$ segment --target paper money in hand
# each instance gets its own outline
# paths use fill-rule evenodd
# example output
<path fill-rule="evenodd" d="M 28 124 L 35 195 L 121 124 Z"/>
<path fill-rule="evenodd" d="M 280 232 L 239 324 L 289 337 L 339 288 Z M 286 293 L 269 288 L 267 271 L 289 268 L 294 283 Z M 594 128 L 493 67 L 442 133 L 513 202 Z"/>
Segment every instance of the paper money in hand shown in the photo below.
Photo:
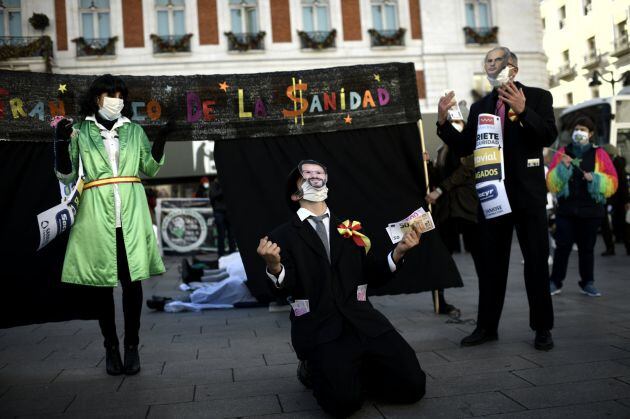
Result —
<path fill-rule="evenodd" d="M 391 240 L 395 244 L 401 241 L 404 234 L 412 229 L 413 224 L 418 224 L 422 233 L 424 233 L 434 229 L 435 227 L 431 214 L 427 212 L 421 207 L 407 217 L 399 222 L 389 224 L 386 230 Z"/>

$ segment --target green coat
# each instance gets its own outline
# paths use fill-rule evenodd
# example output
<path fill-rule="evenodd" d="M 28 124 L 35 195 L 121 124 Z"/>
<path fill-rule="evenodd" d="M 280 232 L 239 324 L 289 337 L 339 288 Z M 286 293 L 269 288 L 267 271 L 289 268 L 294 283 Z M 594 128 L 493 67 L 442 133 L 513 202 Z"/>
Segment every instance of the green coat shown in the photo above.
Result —
<path fill-rule="evenodd" d="M 113 184 L 83 190 L 75 222 L 71 229 L 63 267 L 62 282 L 96 286 L 116 286 L 118 282 L 116 244 L 116 228 Z M 158 250 L 145 192 L 141 183 L 120 183 L 118 187 L 121 200 L 121 213 L 122 229 L 131 279 L 135 281 L 163 273 L 165 269 Z M 73 171 L 66 175 L 57 172 L 58 179 L 65 184 L 76 182 L 80 152 L 86 182 L 114 176 L 99 128 L 91 121 L 84 121 L 74 126 L 80 132 L 72 138 L 69 150 Z M 138 176 L 140 171 L 149 176 L 154 176 L 164 162 L 164 156 L 159 163 L 151 156 L 151 145 L 142 127 L 129 121 L 118 128 L 119 142 L 119 176 Z"/>

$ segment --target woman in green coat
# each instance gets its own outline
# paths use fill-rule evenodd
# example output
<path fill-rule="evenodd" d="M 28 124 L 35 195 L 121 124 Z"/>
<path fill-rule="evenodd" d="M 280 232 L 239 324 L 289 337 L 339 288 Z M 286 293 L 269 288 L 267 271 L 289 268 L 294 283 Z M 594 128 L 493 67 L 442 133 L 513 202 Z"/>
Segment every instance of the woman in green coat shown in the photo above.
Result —
<path fill-rule="evenodd" d="M 109 375 L 135 374 L 141 369 L 138 351 L 140 319 L 143 298 L 140 280 L 163 273 L 165 269 L 159 254 L 144 189 L 138 177 L 139 171 L 148 176 L 154 176 L 164 162 L 164 128 L 152 148 L 142 127 L 128 120 L 130 105 L 127 101 L 128 90 L 121 78 L 110 75 L 102 75 L 93 82 L 81 105 L 82 120 L 73 126 L 66 118 L 56 126 L 56 170 L 58 179 L 68 185 L 78 180 L 79 161 L 82 165 L 85 182 L 76 219 L 71 230 L 63 267 L 62 281 L 75 284 L 103 287 L 104 295 L 99 308 L 99 322 L 106 350 L 106 370 Z M 113 289 L 120 282 L 123 290 L 124 334 L 124 365 L 120 355 L 118 336 L 116 331 Z"/>

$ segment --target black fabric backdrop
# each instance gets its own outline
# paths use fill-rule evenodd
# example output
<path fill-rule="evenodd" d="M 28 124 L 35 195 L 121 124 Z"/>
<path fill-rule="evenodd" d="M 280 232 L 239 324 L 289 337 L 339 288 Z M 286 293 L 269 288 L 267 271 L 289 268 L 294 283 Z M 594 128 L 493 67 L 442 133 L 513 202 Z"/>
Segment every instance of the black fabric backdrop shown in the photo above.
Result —
<path fill-rule="evenodd" d="M 389 223 L 401 220 L 422 205 L 427 208 L 423 199 L 425 189 L 418 129 L 415 123 L 348 131 L 257 139 L 218 142 L 215 147 L 215 160 L 223 187 L 230 217 L 248 277 L 248 286 L 256 298 L 264 302 L 272 298 L 262 259 L 255 253 L 259 239 L 291 217 L 284 193 L 288 173 L 301 159 L 312 158 L 327 165 L 329 172 L 329 198 L 327 202 L 332 212 L 343 220 L 348 218 L 360 221 L 373 245 L 371 251 L 384 254 L 393 248 L 385 230 Z M 373 295 L 407 293 L 462 286 L 461 278 L 453 261 L 436 232 L 424 234 L 420 246 L 410 251 L 395 280 L 378 290 L 370 289 Z M 331 225 L 331 235 L 336 232 Z"/>
<path fill-rule="evenodd" d="M 3 300 L 0 306 L 0 328 L 51 321 L 60 321 L 72 319 L 96 319 L 95 307 L 104 290 L 100 288 L 62 284 L 60 279 L 68 236 L 68 232 L 60 236 L 39 252 L 35 252 L 39 243 L 39 234 L 36 217 L 39 212 L 46 210 L 60 202 L 59 184 L 52 169 L 52 147 L 51 143 L 0 142 L 0 196 L 2 200 L 0 207 L 0 242 L 3 249 L 0 253 L 0 272 Z"/>

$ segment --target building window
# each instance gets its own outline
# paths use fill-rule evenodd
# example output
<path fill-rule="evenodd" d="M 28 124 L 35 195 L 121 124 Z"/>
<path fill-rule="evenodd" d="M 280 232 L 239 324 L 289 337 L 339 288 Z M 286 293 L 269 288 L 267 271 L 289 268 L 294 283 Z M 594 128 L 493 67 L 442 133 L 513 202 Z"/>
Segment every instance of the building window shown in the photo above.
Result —
<path fill-rule="evenodd" d="M 567 105 L 573 105 L 573 94 L 571 93 L 567 93 L 566 96 Z"/>
<path fill-rule="evenodd" d="M 466 0 L 465 7 L 466 23 L 468 27 L 475 29 L 488 29 L 491 27 L 491 23 L 490 2 L 486 0 Z"/>
<path fill-rule="evenodd" d="M 563 64 L 568 66 L 570 63 L 570 61 L 569 50 L 564 50 L 562 54 L 563 60 Z"/>
<path fill-rule="evenodd" d="M 229 0 L 230 11 L 231 31 L 225 33 L 228 39 L 228 50 L 242 52 L 252 50 L 264 50 L 264 42 L 265 32 L 259 30 L 258 13 L 257 0 Z"/>
<path fill-rule="evenodd" d="M 558 10 L 559 24 L 559 29 L 561 30 L 565 27 L 566 13 L 566 8 L 567 7 L 563 6 Z"/>
<path fill-rule="evenodd" d="M 372 0 L 371 5 L 373 28 L 379 32 L 394 31 L 398 30 L 398 21 L 397 2 L 392 0 Z"/>
<path fill-rule="evenodd" d="M 619 22 L 616 26 L 616 31 L 615 35 L 617 40 L 621 39 L 625 39 L 627 42 L 627 36 L 628 38 L 627 31 L 627 20 L 626 20 Z"/>
<path fill-rule="evenodd" d="M 302 20 L 303 30 L 306 32 L 326 32 L 330 31 L 329 14 L 329 5 L 327 0 L 302 0 Z"/>
<path fill-rule="evenodd" d="M 546 20 L 544 17 L 542 20 L 542 29 L 545 30 L 546 28 Z"/>
<path fill-rule="evenodd" d="M 599 98 L 600 96 L 599 89 L 598 87 L 594 87 L 591 89 L 592 93 L 592 98 Z"/>
<path fill-rule="evenodd" d="M 592 10 L 592 0 L 583 0 L 583 12 L 585 16 L 589 14 Z"/>
<path fill-rule="evenodd" d="M 257 0 L 230 0 L 231 31 L 235 34 L 243 34 L 247 33 L 251 34 L 255 34 L 259 32 L 258 17 Z"/>
<path fill-rule="evenodd" d="M 596 56 L 596 44 L 595 37 L 592 37 L 587 40 L 587 50 L 588 56 L 592 57 Z"/>
<path fill-rule="evenodd" d="M 7 37 L 22 37 L 21 8 L 21 0 L 8 0 L 3 2 L 4 8 L 0 10 L 0 36 Z"/>
<path fill-rule="evenodd" d="M 157 16 L 157 33 L 160 37 L 181 36 L 185 35 L 185 4 L 184 0 L 156 0 L 155 4 Z"/>
<path fill-rule="evenodd" d="M 83 38 L 89 42 L 95 39 L 107 39 L 111 37 L 110 26 L 110 4 L 109 0 L 80 0 L 81 31 Z"/>

